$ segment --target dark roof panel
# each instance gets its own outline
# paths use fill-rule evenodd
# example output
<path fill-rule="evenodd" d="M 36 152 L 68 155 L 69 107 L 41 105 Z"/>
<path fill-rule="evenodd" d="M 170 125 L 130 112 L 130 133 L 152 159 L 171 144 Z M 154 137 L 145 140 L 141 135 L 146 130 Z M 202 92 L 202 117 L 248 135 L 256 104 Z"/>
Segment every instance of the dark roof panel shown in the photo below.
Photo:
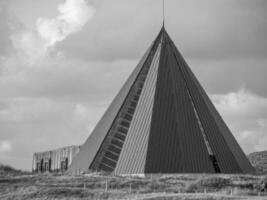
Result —
<path fill-rule="evenodd" d="M 163 44 L 160 63 L 158 73 L 155 98 L 148 147 L 145 173 L 193 173 L 200 172 L 213 173 L 214 171 L 203 139 L 194 112 L 187 89 L 178 67 L 173 53 L 167 40 Z"/>

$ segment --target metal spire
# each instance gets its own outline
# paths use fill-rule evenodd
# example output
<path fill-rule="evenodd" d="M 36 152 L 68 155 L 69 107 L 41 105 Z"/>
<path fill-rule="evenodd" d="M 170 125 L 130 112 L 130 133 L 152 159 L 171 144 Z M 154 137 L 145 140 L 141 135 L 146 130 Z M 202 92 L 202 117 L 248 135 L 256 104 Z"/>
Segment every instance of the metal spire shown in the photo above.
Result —
<path fill-rule="evenodd" d="M 164 13 L 162 13 L 163 21 L 163 26 L 164 28 L 165 16 L 165 0 L 162 0 L 163 5 L 162 10 L 163 8 L 162 12 Z"/>

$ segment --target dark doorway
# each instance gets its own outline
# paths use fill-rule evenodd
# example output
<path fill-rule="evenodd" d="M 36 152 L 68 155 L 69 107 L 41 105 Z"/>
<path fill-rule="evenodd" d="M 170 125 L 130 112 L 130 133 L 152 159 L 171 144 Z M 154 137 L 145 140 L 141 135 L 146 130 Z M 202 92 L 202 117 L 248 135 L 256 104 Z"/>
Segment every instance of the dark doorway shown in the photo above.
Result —
<path fill-rule="evenodd" d="M 44 170 L 45 172 L 49 171 L 49 162 L 45 162 L 44 165 Z"/>
<path fill-rule="evenodd" d="M 68 158 L 66 158 L 65 161 L 65 170 L 69 169 L 68 168 Z"/>
<path fill-rule="evenodd" d="M 60 168 L 61 171 L 63 172 L 65 168 L 65 161 L 63 161 L 65 160 L 61 161 Z"/>
<path fill-rule="evenodd" d="M 40 162 L 37 162 L 36 165 L 36 172 L 41 172 L 41 166 Z"/>
<path fill-rule="evenodd" d="M 40 172 L 43 172 L 44 170 L 44 163 L 43 159 L 41 159 L 40 164 Z"/>
<path fill-rule="evenodd" d="M 49 162 L 49 172 L 53 171 L 52 170 L 52 161 L 50 157 Z"/>

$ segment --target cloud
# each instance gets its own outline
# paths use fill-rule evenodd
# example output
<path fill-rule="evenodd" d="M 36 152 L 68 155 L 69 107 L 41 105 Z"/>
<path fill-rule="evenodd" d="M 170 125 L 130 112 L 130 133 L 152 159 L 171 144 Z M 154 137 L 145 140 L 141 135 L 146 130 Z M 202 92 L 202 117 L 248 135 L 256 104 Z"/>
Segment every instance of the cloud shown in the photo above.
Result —
<path fill-rule="evenodd" d="M 237 92 L 231 92 L 226 94 L 212 95 L 212 98 L 218 109 L 223 111 L 223 112 L 229 116 L 239 116 L 260 117 L 267 117 L 267 98 L 256 95 L 244 88 L 240 88 Z"/>
<path fill-rule="evenodd" d="M 240 132 L 238 137 L 240 140 L 240 141 L 244 147 L 247 152 L 262 151 L 266 150 L 267 138 L 267 134 L 266 136 L 267 130 L 267 120 L 266 118 L 264 119 L 259 119 L 255 121 L 255 123 L 256 127 L 250 130 L 245 130 Z"/>
<path fill-rule="evenodd" d="M 255 151 L 259 151 L 266 150 L 267 138 L 267 98 L 256 95 L 244 88 L 240 88 L 237 92 L 232 92 L 225 94 L 220 94 L 212 95 L 211 97 L 215 105 L 236 137 L 239 143 L 247 153 Z"/>
<path fill-rule="evenodd" d="M 15 97 L 23 96 L 32 97 L 43 97 L 68 98 L 68 100 L 83 100 L 85 99 L 89 102 L 103 100 L 109 101 L 116 94 L 135 66 L 137 62 L 136 60 L 119 60 L 111 62 L 86 62 L 79 60 L 71 60 L 67 58 L 60 60 L 52 60 L 50 61 L 47 59 L 39 65 L 35 68 L 30 68 L 22 64 L 18 65 L 18 63 L 11 60 L 5 64 L 4 63 L 5 69 L 1 77 L 0 86 L 1 94 L 0 92 L 0 97 L 9 99 Z"/>
<path fill-rule="evenodd" d="M 161 15 L 162 4 L 153 0 L 141 1 L 122 0 L 112 1 L 108 0 L 94 1 L 93 7 L 89 4 L 90 0 L 56 0 L 52 1 L 42 0 L 31 0 L 11 1 L 5 0 L 0 13 L 0 109 L 0 140 L 8 140 L 12 146 L 12 151 L 3 153 L 0 159 L 19 167 L 30 169 L 32 152 L 56 148 L 67 145 L 83 143 L 136 64 L 159 31 L 162 22 Z M 266 128 L 267 120 L 266 99 L 267 95 L 266 78 L 267 69 L 266 50 L 266 0 L 251 1 L 247 0 L 241 2 L 229 0 L 225 2 L 205 0 L 198 4 L 195 0 L 183 1 L 169 0 L 166 6 L 168 10 L 166 14 L 166 29 L 192 68 L 201 83 L 212 96 L 213 101 L 243 148 L 247 152 L 263 149 L 266 143 Z M 94 17 L 89 26 L 88 21 Z M 97 14 L 93 15 L 97 9 Z"/>
<path fill-rule="evenodd" d="M 75 117 L 80 118 L 88 118 L 90 116 L 90 112 L 89 109 L 84 105 L 79 103 L 75 105 L 74 114 Z"/>
<path fill-rule="evenodd" d="M 67 36 L 78 31 L 85 25 L 87 21 L 93 17 L 94 13 L 94 8 L 86 3 L 85 0 L 66 0 L 65 3 L 58 6 L 58 10 L 60 14 L 54 19 L 49 19 L 39 18 L 36 23 L 37 31 L 41 37 L 45 40 L 48 46 L 53 46 L 57 42 L 64 40 Z"/>
<path fill-rule="evenodd" d="M 266 77 L 267 71 L 267 59 L 256 59 L 258 58 L 250 59 L 245 58 L 243 59 L 237 59 L 213 60 L 205 59 L 207 60 L 199 59 L 194 59 L 186 58 L 187 62 L 194 72 L 200 82 L 205 88 L 208 93 L 215 94 L 225 94 L 231 91 L 238 91 L 241 87 L 249 88 L 250 91 L 257 95 L 267 97 Z M 227 76 L 227 81 L 225 80 Z"/>
<path fill-rule="evenodd" d="M 43 18 L 41 17 L 37 19 L 35 29 L 33 30 L 22 30 L 15 34 L 11 35 L 11 39 L 15 48 L 19 51 L 21 56 L 24 56 L 30 65 L 32 65 L 37 62 L 43 59 L 47 54 L 52 53 L 59 54 L 53 52 L 53 48 L 56 43 L 62 41 L 71 34 L 75 33 L 81 30 L 84 25 L 92 18 L 95 12 L 94 8 L 91 5 L 87 4 L 85 0 L 66 0 L 64 3 L 59 5 L 58 8 L 59 14 L 56 18 L 50 19 Z"/>
<path fill-rule="evenodd" d="M 7 2 L 6 0 L 2 0 L 1 2 L 0 0 L 0 31 L 1 35 L 0 40 L 0 58 L 6 54 L 7 54 L 8 48 L 8 47 L 10 44 L 9 36 L 10 34 L 9 26 L 9 22 L 8 22 L 10 19 L 7 13 Z"/>
<path fill-rule="evenodd" d="M 166 4 L 166 16 L 165 27 L 177 46 L 182 51 L 184 55 L 192 58 L 217 60 L 228 59 L 247 59 L 256 57 L 259 59 L 266 58 L 267 52 L 267 41 L 265 37 L 267 31 L 266 14 L 265 9 L 267 5 L 267 1 L 263 0 L 259 0 L 251 2 L 251 0 L 243 0 L 242 2 L 229 0 L 224 1 L 204 0 L 197 4 L 195 0 L 178 1 L 176 0 L 169 0 Z M 143 1 L 117 0 L 115 4 L 113 1 L 104 0 L 95 2 L 98 13 L 91 24 L 90 29 L 85 29 L 74 36 L 67 39 L 62 43 L 57 46 L 69 56 L 74 57 L 81 57 L 84 59 L 111 60 L 118 59 L 135 59 L 140 57 L 143 52 L 156 36 L 162 25 L 162 5 L 160 1 L 149 0 Z"/>
<path fill-rule="evenodd" d="M 72 119 L 74 122 L 78 122 L 84 126 L 84 130 L 88 130 L 87 131 L 88 135 L 87 134 L 87 138 L 97 123 L 100 118 L 100 116 L 102 116 L 106 107 L 107 107 L 107 104 L 103 102 L 97 102 L 99 103 L 95 103 L 94 106 L 86 104 L 78 103 L 75 105 Z M 85 125 L 87 126 L 86 129 L 85 129 Z"/>
<path fill-rule="evenodd" d="M 27 64 L 32 65 L 43 58 L 47 52 L 46 52 L 48 47 L 46 43 L 36 32 L 37 31 L 20 31 L 20 32 L 13 35 L 11 35 L 11 38 L 13 45 L 18 52 L 18 56 L 19 55 L 21 60 L 23 59 Z"/>
<path fill-rule="evenodd" d="M 12 150 L 12 147 L 10 142 L 6 140 L 2 141 L 0 141 L 0 153 L 8 152 Z"/>
<path fill-rule="evenodd" d="M 65 102 L 59 103 L 47 98 L 36 98 L 22 97 L 18 97 L 11 100 L 10 99 L 8 104 L 5 108 L 0 110 L 0 121 L 7 123 L 10 122 L 15 124 L 18 123 L 31 123 L 52 122 L 56 120 L 60 121 L 60 120 L 65 118 L 65 116 L 71 114 L 70 108 L 66 109 L 69 105 L 69 104 Z"/>
<path fill-rule="evenodd" d="M 0 107 L 0 115 L 1 133 L 0 137 L 9 141 L 12 145 L 12 151 L 8 152 L 6 148 L 0 155 L 0 160 L 4 160 L 11 158 L 18 160 L 17 158 L 24 158 L 29 160 L 17 163 L 16 167 L 26 169 L 30 169 L 31 162 L 28 162 L 32 156 L 33 152 L 42 151 L 70 145 L 79 145 L 83 143 L 89 135 L 90 132 L 100 118 L 107 106 L 107 104 L 102 102 L 72 101 L 70 99 L 46 98 L 40 98 L 20 97 L 9 101 L 2 109 Z M 10 163 L 14 163 L 10 160 L 6 160 Z"/>

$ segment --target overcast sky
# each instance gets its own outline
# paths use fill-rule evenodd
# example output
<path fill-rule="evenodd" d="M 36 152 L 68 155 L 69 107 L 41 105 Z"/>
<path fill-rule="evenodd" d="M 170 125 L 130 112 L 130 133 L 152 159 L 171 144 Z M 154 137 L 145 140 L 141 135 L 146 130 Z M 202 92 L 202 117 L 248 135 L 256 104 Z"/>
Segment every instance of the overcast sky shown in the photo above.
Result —
<path fill-rule="evenodd" d="M 161 0 L 49 0 L 0 0 L 0 163 L 8 164 L 21 169 L 31 169 L 32 157 L 33 152 L 48 150 L 68 145 L 82 144 L 141 57 L 159 32 L 162 23 Z M 267 0 L 166 0 L 166 28 L 168 32 L 218 109 L 245 152 L 267 150 Z"/>

